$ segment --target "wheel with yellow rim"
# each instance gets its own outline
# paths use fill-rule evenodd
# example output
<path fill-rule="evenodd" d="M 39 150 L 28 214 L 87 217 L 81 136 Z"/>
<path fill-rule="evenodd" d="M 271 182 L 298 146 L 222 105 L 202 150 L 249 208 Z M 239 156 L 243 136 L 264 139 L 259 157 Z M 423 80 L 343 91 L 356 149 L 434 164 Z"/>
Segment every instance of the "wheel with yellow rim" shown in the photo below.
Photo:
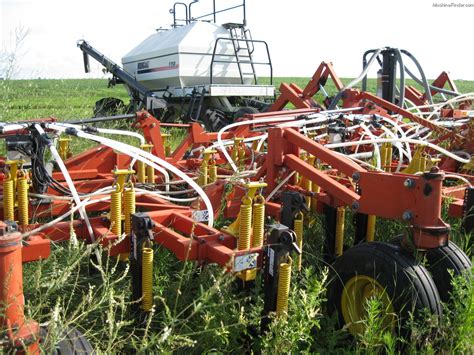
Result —
<path fill-rule="evenodd" d="M 379 305 L 378 322 L 385 332 L 389 332 L 405 337 L 411 333 L 408 324 L 411 313 L 416 317 L 423 313 L 425 319 L 427 313 L 434 315 L 430 319 L 440 319 L 442 312 L 439 294 L 433 280 L 427 270 L 413 258 L 409 258 L 398 245 L 378 242 L 360 244 L 349 249 L 341 256 L 337 258 L 331 269 L 330 282 L 328 286 L 328 313 L 337 313 L 341 327 L 345 327 L 354 336 L 363 335 L 366 329 L 367 311 L 368 301 L 376 297 Z"/>

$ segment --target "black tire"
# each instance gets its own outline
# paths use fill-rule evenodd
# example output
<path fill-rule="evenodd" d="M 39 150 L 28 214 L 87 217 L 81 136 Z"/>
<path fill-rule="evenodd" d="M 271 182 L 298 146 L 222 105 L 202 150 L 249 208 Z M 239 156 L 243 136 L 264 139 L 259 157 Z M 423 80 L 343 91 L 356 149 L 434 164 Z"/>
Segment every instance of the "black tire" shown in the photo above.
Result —
<path fill-rule="evenodd" d="M 57 344 L 52 354 L 59 355 L 64 355 L 87 354 L 96 354 L 90 343 L 87 339 L 78 329 L 72 328 L 68 332 L 66 336 Z"/>
<path fill-rule="evenodd" d="M 440 298 L 435 284 L 428 271 L 414 259 L 407 256 L 399 246 L 380 242 L 372 242 L 357 245 L 349 249 L 341 256 L 337 258 L 331 271 L 328 288 L 328 310 L 330 314 L 337 313 L 341 326 L 348 325 L 349 329 L 353 335 L 358 334 L 351 329 L 350 323 L 344 319 L 342 308 L 342 300 L 344 288 L 348 286 L 348 282 L 357 278 L 366 277 L 375 280 L 389 300 L 397 321 L 392 330 L 407 339 L 410 335 L 410 329 L 409 325 L 410 313 L 414 314 L 416 320 L 423 311 L 441 318 L 442 312 Z"/>
<path fill-rule="evenodd" d="M 454 277 L 464 276 L 468 279 L 472 276 L 471 273 L 472 263 L 466 253 L 453 242 L 450 240 L 446 246 L 426 250 L 424 253 L 426 262 L 425 265 L 432 277 L 437 287 L 441 301 L 449 303 L 451 300 L 451 294 L 453 290 L 452 281 Z M 403 235 L 400 235 L 391 240 L 390 243 L 400 246 L 403 239 Z M 406 251 L 407 254 L 417 253 L 414 247 L 409 246 L 409 250 Z"/>
<path fill-rule="evenodd" d="M 242 117 L 246 114 L 254 114 L 259 113 L 258 109 L 255 108 L 250 106 L 241 106 L 243 107 L 239 107 L 239 109 L 235 112 L 233 116 L 235 120 Z"/>
<path fill-rule="evenodd" d="M 108 98 L 103 98 L 99 100 L 95 103 L 94 113 L 94 117 L 102 117 L 115 115 L 120 114 L 126 112 L 127 108 L 123 101 L 121 99 L 110 97 L 106 97 Z"/>
<path fill-rule="evenodd" d="M 216 132 L 218 131 L 229 124 L 232 123 L 232 120 L 229 120 L 225 114 L 225 113 L 217 109 L 207 109 L 204 115 L 203 121 L 205 128 L 209 131 Z"/>
<path fill-rule="evenodd" d="M 427 267 L 432 276 L 437 287 L 440 297 L 443 302 L 449 302 L 451 299 L 451 294 L 453 290 L 452 281 L 453 277 L 464 276 L 470 279 L 472 265 L 471 261 L 462 249 L 461 249 L 453 242 L 450 240 L 446 246 L 428 250 L 426 252 Z"/>

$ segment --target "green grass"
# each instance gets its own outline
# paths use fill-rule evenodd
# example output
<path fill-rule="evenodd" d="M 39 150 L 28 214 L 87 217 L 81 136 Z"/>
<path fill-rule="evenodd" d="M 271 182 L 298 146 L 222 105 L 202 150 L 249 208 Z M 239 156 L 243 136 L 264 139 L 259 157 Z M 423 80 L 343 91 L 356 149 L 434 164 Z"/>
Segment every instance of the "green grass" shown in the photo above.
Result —
<path fill-rule="evenodd" d="M 0 81 L 0 121 L 12 121 L 33 118 L 44 118 L 52 116 L 62 119 L 67 119 L 91 117 L 95 102 L 101 98 L 110 96 L 119 98 L 128 101 L 128 96 L 123 86 L 117 86 L 111 89 L 107 88 L 107 81 L 98 79 L 70 80 L 49 80 L 42 79 L 38 80 Z"/>
<path fill-rule="evenodd" d="M 399 339 L 379 331 L 378 315 L 383 311 L 376 299 L 368 301 L 367 332 L 361 337 L 356 339 L 349 337 L 347 331 L 337 329 L 334 319 L 324 315 L 325 291 L 328 268 L 321 258 L 322 253 L 323 231 L 321 218 L 317 216 L 306 230 L 302 273 L 293 277 L 288 321 L 275 320 L 266 334 L 258 335 L 258 330 L 263 305 L 261 283 L 259 279 L 254 289 L 239 291 L 231 277 L 216 266 L 201 267 L 193 262 L 179 262 L 168 250 L 155 246 L 154 281 L 154 311 L 147 321 L 131 313 L 129 266 L 107 256 L 106 250 L 100 262 L 91 262 L 93 246 L 52 243 L 52 254 L 48 259 L 27 264 L 24 268 L 24 286 L 27 315 L 44 325 L 48 333 L 42 348 L 49 349 L 62 338 L 67 327 L 75 327 L 82 331 L 91 342 L 98 353 L 128 353 L 134 351 L 141 353 L 259 353 L 394 353 Z M 95 101 L 103 97 L 118 97 L 127 102 L 127 94 L 121 85 L 108 90 L 105 80 L 46 80 L 0 81 L 0 122 L 54 116 L 60 119 L 91 117 Z M 447 352 L 474 353 L 474 284 L 461 279 L 456 281 L 456 302 L 448 307 L 447 318 L 430 344 L 426 343 L 423 328 L 408 345 L 409 352 Z M 380 219 L 377 225 L 377 240 L 387 240 L 403 231 L 404 225 Z M 452 240 L 468 249 L 467 237 L 460 233 L 459 221 L 448 219 L 444 207 L 443 216 L 453 227 Z M 276 87 L 281 82 L 294 82 L 303 88 L 309 79 L 303 78 L 276 78 Z M 474 82 L 458 82 L 459 89 L 464 92 L 473 91 Z M 346 217 L 348 244 L 353 233 L 350 212 Z M 369 80 L 369 89 L 375 89 L 375 80 Z M 78 142 L 74 151 L 80 151 L 85 147 Z M 328 91 L 332 95 L 335 90 L 329 84 Z"/>
<path fill-rule="evenodd" d="M 122 85 L 118 85 L 112 88 L 107 88 L 107 80 L 101 79 L 61 80 L 39 79 L 33 80 L 0 81 L 0 121 L 13 121 L 34 118 L 44 118 L 52 116 L 62 119 L 67 119 L 91 117 L 93 113 L 93 108 L 96 101 L 104 97 L 116 97 L 128 103 L 128 94 Z M 303 89 L 307 84 L 310 78 L 286 77 L 274 78 L 274 85 L 277 89 L 282 82 L 289 83 L 294 83 Z M 474 92 L 474 82 L 458 80 L 456 84 L 460 92 Z M 374 93 L 376 88 L 376 79 L 368 79 L 368 89 Z M 336 90 L 330 79 L 325 88 L 331 96 Z M 412 80 L 407 80 L 407 85 L 418 87 Z M 344 84 L 350 83 L 351 79 L 342 79 Z M 261 83 L 268 84 L 269 79 L 263 79 Z M 319 93 L 316 98 L 321 98 Z"/>

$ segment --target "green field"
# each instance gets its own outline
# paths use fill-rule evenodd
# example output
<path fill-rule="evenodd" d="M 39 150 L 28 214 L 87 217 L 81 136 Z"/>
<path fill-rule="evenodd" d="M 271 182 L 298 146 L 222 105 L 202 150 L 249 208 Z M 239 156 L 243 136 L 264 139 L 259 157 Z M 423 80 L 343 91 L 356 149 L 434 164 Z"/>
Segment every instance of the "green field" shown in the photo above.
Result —
<path fill-rule="evenodd" d="M 52 247 L 52 255 L 46 260 L 27 264 L 24 268 L 26 307 L 27 315 L 44 325 L 49 334 L 42 346 L 46 349 L 55 344 L 61 337 L 67 327 L 76 327 L 84 333 L 100 354 L 124 353 L 243 353 L 397 353 L 401 348 L 402 340 L 382 330 L 377 317 L 385 311 L 376 298 L 368 306 L 366 332 L 358 338 L 349 337 L 348 330 L 336 328 L 336 320 L 325 315 L 328 266 L 321 260 L 323 231 L 321 217 L 311 216 L 306 229 L 302 273 L 293 276 L 288 319 L 274 321 L 266 334 L 258 334 L 263 301 L 260 279 L 252 290 L 238 290 L 232 277 L 213 265 L 201 267 L 191 262 L 179 263 L 169 251 L 157 247 L 154 256 L 154 312 L 147 321 L 131 313 L 129 266 L 103 254 L 101 263 L 94 261 L 92 246 L 56 243 Z M 123 87 L 107 88 L 106 80 L 91 79 L 87 80 L 40 80 L 0 81 L 0 122 L 53 116 L 62 119 L 91 117 L 95 101 L 103 97 L 118 97 L 126 101 L 128 97 Z M 411 338 L 404 343 L 404 353 L 474 353 L 474 283 L 459 278 L 456 282 L 453 302 L 444 306 L 444 320 L 423 319 L 420 323 L 414 322 Z M 404 226 L 400 223 L 378 219 L 376 239 L 386 241 L 403 232 Z M 460 221 L 448 219 L 445 207 L 442 217 L 453 226 L 452 240 L 469 252 L 470 238 L 460 232 Z M 351 245 L 353 233 L 352 216 L 348 212 L 346 216 L 347 235 L 346 246 Z M 294 82 L 303 88 L 309 79 L 302 78 L 278 78 L 275 83 Z M 474 82 L 457 82 L 460 92 L 474 92 Z M 368 86 L 373 90 L 376 82 L 371 80 Z"/>
<path fill-rule="evenodd" d="M 95 79 L 65 80 L 56 80 L 40 79 L 34 80 L 0 81 L 0 121 L 13 121 L 23 119 L 48 117 L 52 116 L 62 119 L 67 119 L 88 117 L 92 116 L 92 110 L 96 101 L 104 97 L 116 97 L 128 102 L 127 92 L 121 84 L 112 88 L 107 88 L 107 80 Z M 274 84 L 277 89 L 282 82 L 295 83 L 304 89 L 310 78 L 297 78 L 283 77 L 274 79 Z M 465 93 L 474 91 L 474 81 L 455 81 L 459 91 Z M 335 94 L 335 89 L 330 81 L 325 88 L 329 94 Z M 375 91 L 376 79 L 369 79 L 368 87 L 371 91 Z M 342 79 L 343 83 L 347 84 L 351 79 Z M 414 85 L 414 81 L 408 80 L 407 84 Z M 262 82 L 269 84 L 268 78 Z"/>

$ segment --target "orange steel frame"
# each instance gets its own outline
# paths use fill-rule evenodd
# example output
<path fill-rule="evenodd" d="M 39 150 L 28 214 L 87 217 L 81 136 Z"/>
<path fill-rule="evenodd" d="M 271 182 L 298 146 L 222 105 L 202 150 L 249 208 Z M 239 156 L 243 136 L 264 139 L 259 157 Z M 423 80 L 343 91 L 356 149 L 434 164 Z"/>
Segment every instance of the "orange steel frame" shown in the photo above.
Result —
<path fill-rule="evenodd" d="M 313 100 L 313 96 L 319 91 L 321 86 L 324 86 L 329 78 L 331 78 L 337 90 L 342 90 L 343 85 L 333 68 L 332 63 L 328 62 L 322 62 L 314 73 L 312 78 L 303 90 L 294 83 L 290 84 L 282 83 L 280 86 L 280 95 L 268 110 L 271 111 L 281 111 L 289 102 L 299 109 L 314 108 L 320 106 Z"/>
<path fill-rule="evenodd" d="M 444 174 L 434 170 L 419 176 L 368 171 L 355 163 L 344 157 L 339 156 L 334 152 L 299 133 L 293 129 L 270 128 L 268 139 L 268 153 L 265 167 L 266 179 L 269 191 L 273 190 L 280 175 L 280 170 L 284 167 L 299 173 L 315 183 L 323 189 L 329 204 L 337 206 L 344 205 L 359 213 L 369 214 L 391 219 L 403 220 L 408 223 L 412 234 L 414 244 L 419 248 L 426 249 L 438 247 L 447 244 L 450 229 L 449 225 L 442 221 L 441 215 L 442 183 Z M 354 188 L 350 188 L 299 158 L 300 148 L 336 169 L 358 185 L 361 193 L 357 193 Z"/>
<path fill-rule="evenodd" d="M 409 227 L 415 246 L 424 249 L 438 247 L 447 243 L 450 228 L 441 218 L 441 207 L 443 174 L 435 170 L 419 176 L 369 171 L 299 133 L 294 128 L 274 128 L 268 129 L 268 147 L 266 158 L 255 179 L 263 178 L 268 185 L 266 192 L 272 191 L 283 176 L 294 170 L 323 188 L 317 195 L 319 203 L 335 206 L 348 206 L 356 212 L 405 221 Z M 154 222 L 153 233 L 154 241 L 173 252 L 179 260 L 193 260 L 203 263 L 216 263 L 231 270 L 235 256 L 257 253 L 259 266 L 261 262 L 262 248 L 254 248 L 247 250 L 236 250 L 236 239 L 233 235 L 193 221 L 193 208 L 173 204 L 156 196 L 137 196 L 137 207 L 146 212 Z M 50 253 L 50 242 L 69 240 L 71 223 L 61 222 L 29 237 L 22 241 L 19 233 L 5 233 L 7 226 L 0 221 L 0 283 L 3 287 L 0 293 L 0 303 L 6 307 L 0 318 L 0 326 L 8 331 L 9 340 L 16 346 L 25 339 L 31 352 L 37 349 L 38 324 L 25 319 L 23 311 L 22 290 L 22 263 L 47 258 Z M 128 168 L 131 158 L 100 145 L 65 161 L 66 165 L 79 192 L 90 192 L 112 184 L 114 179 L 111 171 L 115 168 Z M 185 158 L 185 153 L 195 146 L 210 145 L 217 140 L 217 133 L 205 132 L 199 124 L 179 125 L 189 131 L 184 140 L 169 156 L 165 156 L 161 127 L 166 126 L 146 111 L 137 112 L 135 127 L 142 129 L 147 142 L 153 144 L 153 153 L 177 166 L 196 169 L 202 161 L 196 156 Z M 297 115 L 319 112 L 312 98 L 330 76 L 338 89 L 342 88 L 342 84 L 334 72 L 331 64 L 323 62 L 305 89 L 301 90 L 295 86 L 283 86 L 282 95 L 273 106 L 273 110 L 292 102 L 299 110 L 247 115 L 244 119 L 250 120 L 265 117 L 286 117 L 290 120 Z M 464 143 L 464 138 L 396 106 L 369 93 L 348 90 L 344 96 L 344 107 L 363 107 L 357 113 L 380 113 L 388 117 L 387 111 L 392 111 L 432 129 L 443 136 L 459 143 Z M 102 217 L 94 217 L 90 220 L 95 237 L 112 256 L 129 251 L 129 236 L 120 242 L 110 230 L 108 221 Z M 299 157 L 302 149 L 329 165 L 345 178 L 341 180 L 308 164 Z M 49 205 L 35 206 L 37 215 L 53 217 L 64 213 L 71 207 L 63 201 L 54 201 Z M 224 133 L 222 139 L 257 136 L 259 125 L 249 124 Z M 219 206 L 224 192 L 224 182 L 218 181 L 205 189 L 214 206 Z M 225 217 L 236 217 L 243 190 L 236 189 L 233 198 L 228 201 L 223 212 Z M 79 238 L 90 241 L 85 223 L 81 220 L 74 220 L 73 226 Z M 278 218 L 281 207 L 278 202 L 267 202 L 267 213 Z M 455 190 L 449 193 L 458 198 L 452 205 L 453 214 L 459 214 L 462 191 Z M 90 207 L 90 211 L 103 212 L 109 209 L 109 202 L 101 202 Z M 25 231 L 37 228 L 39 224 L 33 224 L 21 229 Z M 59 181 L 64 181 L 62 174 L 55 172 L 54 177 Z M 298 190 L 289 181 L 287 188 Z"/>

